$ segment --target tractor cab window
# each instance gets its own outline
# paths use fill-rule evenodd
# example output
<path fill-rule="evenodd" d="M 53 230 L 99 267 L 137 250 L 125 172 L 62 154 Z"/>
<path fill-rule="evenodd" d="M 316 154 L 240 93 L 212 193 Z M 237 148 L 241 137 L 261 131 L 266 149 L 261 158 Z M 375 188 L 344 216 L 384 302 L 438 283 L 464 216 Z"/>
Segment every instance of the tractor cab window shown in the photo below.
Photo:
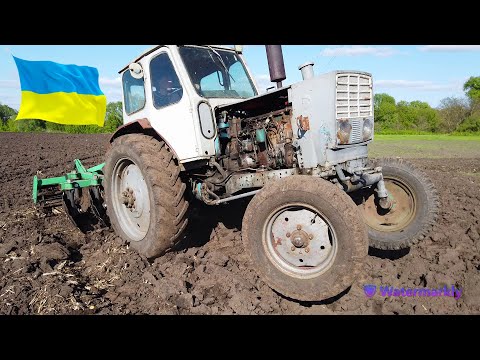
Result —
<path fill-rule="evenodd" d="M 208 47 L 204 47 L 184 46 L 179 49 L 180 54 L 193 84 L 196 90 L 199 95 L 208 98 L 248 98 L 257 95 L 252 82 L 239 56 L 234 52 Z"/>
<path fill-rule="evenodd" d="M 129 115 L 134 113 L 144 108 L 145 104 L 145 96 L 144 79 L 134 79 L 131 74 L 128 70 L 123 73 L 122 81 L 123 85 L 124 102 L 125 106 L 125 112 Z"/>
<path fill-rule="evenodd" d="M 152 89 L 153 103 L 156 108 L 160 108 L 179 102 L 183 95 L 183 89 L 181 85 L 172 63 L 169 57 L 165 52 L 152 59 L 150 63 L 150 68 Z"/>

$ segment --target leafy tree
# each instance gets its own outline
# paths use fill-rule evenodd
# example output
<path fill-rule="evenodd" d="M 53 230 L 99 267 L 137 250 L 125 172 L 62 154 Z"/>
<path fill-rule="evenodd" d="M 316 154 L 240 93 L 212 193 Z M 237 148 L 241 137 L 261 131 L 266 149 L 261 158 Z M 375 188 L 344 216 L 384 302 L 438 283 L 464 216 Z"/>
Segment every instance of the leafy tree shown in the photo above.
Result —
<path fill-rule="evenodd" d="M 65 125 L 51 122 L 47 122 L 46 125 L 46 131 L 49 132 L 67 132 L 66 130 L 67 126 Z"/>
<path fill-rule="evenodd" d="M 394 98 L 387 94 L 381 93 L 375 95 L 374 102 L 376 129 L 380 131 L 385 130 L 413 130 L 434 132 L 438 131 L 441 120 L 436 110 L 430 107 L 428 103 L 420 101 L 414 101 L 410 102 L 404 101 L 400 101 L 396 103 Z"/>
<path fill-rule="evenodd" d="M 399 101 L 397 105 L 397 111 L 399 119 L 399 124 L 395 127 L 398 129 L 416 129 L 416 124 L 417 112 L 414 107 L 410 106 L 410 103 L 406 101 Z"/>
<path fill-rule="evenodd" d="M 471 76 L 464 84 L 463 88 L 468 98 L 474 101 L 480 100 L 480 77 L 475 77 Z"/>
<path fill-rule="evenodd" d="M 388 116 L 396 111 L 396 104 L 395 99 L 391 96 L 387 94 L 383 93 L 378 93 L 380 94 L 375 94 L 374 99 L 374 109 L 376 120 L 381 121 L 385 121 Z"/>
<path fill-rule="evenodd" d="M 440 122 L 440 130 L 447 133 L 455 131 L 460 124 L 465 120 L 469 113 L 469 104 L 466 98 L 448 97 L 441 100 L 438 110 L 441 121 Z"/>
<path fill-rule="evenodd" d="M 473 115 L 468 117 L 458 126 L 457 131 L 460 132 L 480 132 L 480 115 Z"/>
<path fill-rule="evenodd" d="M 1 131 L 12 132 L 17 132 L 18 130 L 17 125 L 14 119 L 14 117 L 12 117 L 2 124 L 0 122 L 0 129 Z"/>
<path fill-rule="evenodd" d="M 413 101 L 408 104 L 413 109 L 414 115 L 414 124 L 417 129 L 421 131 L 437 132 L 439 130 L 439 126 L 441 119 L 437 111 L 431 107 L 428 103 L 419 101 Z"/>
<path fill-rule="evenodd" d="M 376 129 L 381 131 L 382 129 L 391 128 L 395 126 L 398 122 L 398 117 L 396 104 L 395 99 L 391 96 L 387 94 L 383 93 L 379 93 L 374 95 L 374 114 L 376 125 Z"/>
<path fill-rule="evenodd" d="M 16 121 L 16 125 L 19 132 L 44 132 L 46 128 L 45 121 L 36 119 L 24 119 Z"/>
<path fill-rule="evenodd" d="M 114 132 L 117 128 L 123 124 L 123 115 L 122 102 L 112 102 L 107 105 L 106 112 L 106 117 L 104 126 L 106 131 L 110 132 Z"/>
<path fill-rule="evenodd" d="M 16 117 L 17 113 L 17 111 L 16 110 L 11 108 L 7 105 L 2 105 L 0 102 L 0 129 L 3 131 L 12 131 L 10 130 L 9 129 L 10 125 L 8 124 L 10 120 L 12 120 Z"/>
<path fill-rule="evenodd" d="M 469 117 L 476 114 L 480 113 L 480 77 L 474 77 L 472 76 L 465 82 L 464 86 L 464 90 L 466 94 L 470 101 L 470 108 Z"/>

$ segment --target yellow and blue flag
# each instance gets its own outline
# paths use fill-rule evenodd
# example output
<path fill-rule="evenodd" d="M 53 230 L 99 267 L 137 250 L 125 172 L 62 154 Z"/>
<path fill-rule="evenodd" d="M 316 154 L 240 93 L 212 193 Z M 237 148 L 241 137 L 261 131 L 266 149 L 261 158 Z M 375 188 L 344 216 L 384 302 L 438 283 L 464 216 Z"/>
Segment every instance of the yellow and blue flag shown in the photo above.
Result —
<path fill-rule="evenodd" d="M 13 56 L 19 73 L 22 97 L 19 112 L 16 119 L 39 119 L 56 123 L 70 125 L 97 125 L 103 127 L 106 113 L 106 97 L 101 90 L 99 84 L 99 73 L 95 67 L 61 64 L 50 61 L 34 61 L 24 60 Z"/>

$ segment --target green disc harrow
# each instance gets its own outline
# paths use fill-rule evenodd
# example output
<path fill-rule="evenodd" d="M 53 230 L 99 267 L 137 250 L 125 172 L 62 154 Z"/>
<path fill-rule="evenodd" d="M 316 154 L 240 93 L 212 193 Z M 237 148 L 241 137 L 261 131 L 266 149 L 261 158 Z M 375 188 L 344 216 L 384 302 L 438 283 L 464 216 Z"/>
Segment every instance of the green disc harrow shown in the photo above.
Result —
<path fill-rule="evenodd" d="M 38 178 L 38 176 L 34 176 L 32 197 L 35 205 L 47 211 L 61 205 L 74 224 L 84 231 L 89 230 L 92 219 L 102 226 L 108 226 L 108 220 L 105 209 L 104 203 L 102 182 L 104 177 L 102 170 L 104 166 L 104 163 L 86 169 L 79 159 L 74 159 L 75 170 L 69 172 L 62 176 L 49 178 Z M 83 221 L 88 217 L 88 221 Z"/>

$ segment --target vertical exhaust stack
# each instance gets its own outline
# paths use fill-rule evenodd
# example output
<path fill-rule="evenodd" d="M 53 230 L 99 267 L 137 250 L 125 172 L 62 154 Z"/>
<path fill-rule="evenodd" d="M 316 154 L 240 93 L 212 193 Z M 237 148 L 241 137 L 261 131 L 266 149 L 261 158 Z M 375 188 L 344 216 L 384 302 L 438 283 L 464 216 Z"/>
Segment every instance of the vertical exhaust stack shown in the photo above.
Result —
<path fill-rule="evenodd" d="M 308 62 L 299 66 L 299 70 L 301 71 L 303 80 L 307 80 L 313 78 L 314 76 L 313 65 L 315 64 L 312 62 Z"/>
<path fill-rule="evenodd" d="M 281 45 L 265 45 L 270 75 L 271 82 L 277 82 L 277 88 L 282 88 L 282 81 L 286 79 L 283 55 Z"/>

